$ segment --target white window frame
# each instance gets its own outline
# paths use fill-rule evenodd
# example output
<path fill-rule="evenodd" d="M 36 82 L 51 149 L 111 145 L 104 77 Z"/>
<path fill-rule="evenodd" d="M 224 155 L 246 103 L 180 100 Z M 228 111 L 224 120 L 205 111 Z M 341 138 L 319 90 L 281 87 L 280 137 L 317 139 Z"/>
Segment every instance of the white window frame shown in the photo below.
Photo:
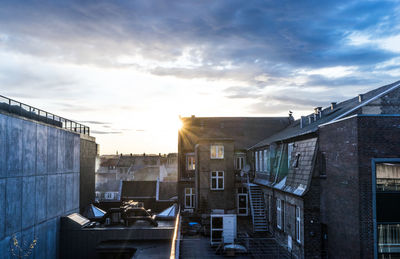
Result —
<path fill-rule="evenodd" d="M 213 190 L 224 190 L 224 171 L 213 171 L 211 172 L 210 185 L 210 189 Z M 213 179 L 215 179 L 216 186 L 214 188 L 213 185 Z M 219 188 L 219 182 L 222 181 L 222 188 Z M 213 173 L 215 173 L 215 176 L 213 176 Z"/>
<path fill-rule="evenodd" d="M 258 171 L 258 151 L 255 151 L 255 171 Z"/>
<path fill-rule="evenodd" d="M 301 243 L 301 212 L 300 207 L 296 206 L 296 213 L 295 211 L 296 217 L 296 241 L 299 243 Z"/>
<path fill-rule="evenodd" d="M 277 228 L 282 230 L 282 201 L 281 199 L 277 199 L 277 205 L 276 207 L 277 211 L 276 215 L 277 213 Z"/>
<path fill-rule="evenodd" d="M 244 167 L 244 156 L 242 155 L 237 155 L 235 158 L 235 169 L 238 170 L 242 170 Z"/>
<path fill-rule="evenodd" d="M 212 144 L 210 147 L 210 158 L 213 159 L 224 159 L 224 148 L 223 144 Z M 214 158 L 213 153 L 212 151 L 214 147 L 215 149 L 215 156 Z M 218 156 L 219 151 L 222 151 L 222 156 Z"/>
<path fill-rule="evenodd" d="M 114 192 L 106 192 L 105 195 L 105 199 L 114 199 Z"/>
<path fill-rule="evenodd" d="M 195 208 L 195 197 L 194 188 L 185 188 L 184 191 L 184 202 L 185 208 L 191 209 L 189 208 Z M 189 197 L 189 204 L 186 203 L 187 199 L 185 198 Z"/>
<path fill-rule="evenodd" d="M 193 153 L 188 153 L 186 156 L 186 169 L 190 171 L 194 171 L 196 167 L 196 165 L 195 154 Z"/>

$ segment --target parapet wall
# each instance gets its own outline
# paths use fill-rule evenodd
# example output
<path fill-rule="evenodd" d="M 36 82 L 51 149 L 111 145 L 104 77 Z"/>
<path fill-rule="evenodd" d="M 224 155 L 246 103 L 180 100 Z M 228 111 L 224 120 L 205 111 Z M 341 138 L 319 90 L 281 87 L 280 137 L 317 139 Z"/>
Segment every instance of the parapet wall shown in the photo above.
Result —
<path fill-rule="evenodd" d="M 36 239 L 36 244 L 33 249 L 27 249 L 21 254 L 30 253 L 30 258 L 57 258 L 58 253 L 59 223 L 59 217 L 79 210 L 80 154 L 80 138 L 79 134 L 74 133 L 38 122 L 11 115 L 0 113 L 0 258 L 19 258 L 12 255 L 12 248 L 18 254 L 18 246 L 24 248 L 24 242 L 28 246 Z"/>

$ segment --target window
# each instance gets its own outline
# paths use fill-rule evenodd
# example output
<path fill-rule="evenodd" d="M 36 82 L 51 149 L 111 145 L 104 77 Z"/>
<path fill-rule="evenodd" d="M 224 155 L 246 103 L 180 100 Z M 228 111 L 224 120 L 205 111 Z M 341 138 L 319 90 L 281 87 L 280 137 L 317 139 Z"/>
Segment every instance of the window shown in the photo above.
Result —
<path fill-rule="evenodd" d="M 212 172 L 211 173 L 211 190 L 223 190 L 224 188 L 224 172 L 222 171 L 214 171 Z"/>
<path fill-rule="evenodd" d="M 255 154 L 255 170 L 258 171 L 258 151 L 256 151 Z"/>
<path fill-rule="evenodd" d="M 211 145 L 211 159 L 223 159 L 224 157 L 224 146 L 221 144 L 214 144 L 216 145 Z"/>
<path fill-rule="evenodd" d="M 299 164 L 300 157 L 300 153 L 297 153 L 292 165 L 294 169 L 295 168 L 298 168 Z"/>
<path fill-rule="evenodd" d="M 263 158 L 264 168 L 263 166 L 264 170 L 262 171 L 266 172 L 270 171 L 268 169 L 268 161 L 267 150 L 264 150 L 263 153 Z"/>
<path fill-rule="evenodd" d="M 235 169 L 239 170 L 243 169 L 244 163 L 244 157 L 242 156 L 238 156 L 237 158 L 236 156 L 235 163 Z"/>
<path fill-rule="evenodd" d="M 105 195 L 105 199 L 114 199 L 114 193 L 112 192 L 106 192 Z"/>
<path fill-rule="evenodd" d="M 185 208 L 194 208 L 195 206 L 195 198 L 194 189 L 192 188 L 185 188 Z"/>
<path fill-rule="evenodd" d="M 260 165 L 260 171 L 262 171 L 263 173 L 264 169 L 264 164 L 263 160 L 264 162 L 263 157 L 263 151 L 259 151 L 259 155 Z"/>
<path fill-rule="evenodd" d="M 300 207 L 296 207 L 296 238 L 297 242 L 301 243 L 301 228 L 300 224 L 301 220 L 300 213 Z"/>
<path fill-rule="evenodd" d="M 280 199 L 277 199 L 277 225 L 278 229 L 284 230 L 283 229 L 284 221 L 284 201 Z"/>
<path fill-rule="evenodd" d="M 288 146 L 288 168 L 290 168 L 291 160 L 291 155 L 293 151 L 294 147 L 294 143 L 289 143 Z"/>
<path fill-rule="evenodd" d="M 195 158 L 194 154 L 188 154 L 187 157 L 187 170 L 195 170 Z"/>

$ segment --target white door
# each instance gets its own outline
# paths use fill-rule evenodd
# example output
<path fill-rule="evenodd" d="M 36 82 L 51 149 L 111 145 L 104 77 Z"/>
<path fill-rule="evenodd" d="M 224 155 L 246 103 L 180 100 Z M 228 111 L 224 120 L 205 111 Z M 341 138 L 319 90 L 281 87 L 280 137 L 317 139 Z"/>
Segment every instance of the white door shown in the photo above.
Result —
<path fill-rule="evenodd" d="M 237 214 L 240 216 L 247 216 L 248 214 L 248 194 L 246 193 L 238 193 L 237 196 Z"/>

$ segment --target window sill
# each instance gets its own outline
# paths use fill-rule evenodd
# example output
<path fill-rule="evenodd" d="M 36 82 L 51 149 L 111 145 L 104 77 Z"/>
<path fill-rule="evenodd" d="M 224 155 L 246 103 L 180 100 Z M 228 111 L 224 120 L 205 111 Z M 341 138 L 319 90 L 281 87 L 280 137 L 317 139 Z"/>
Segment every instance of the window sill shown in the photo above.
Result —
<path fill-rule="evenodd" d="M 223 160 L 225 158 L 212 158 L 212 157 L 209 159 L 214 160 Z"/>
<path fill-rule="evenodd" d="M 209 189 L 212 191 L 224 191 L 224 189 Z"/>

